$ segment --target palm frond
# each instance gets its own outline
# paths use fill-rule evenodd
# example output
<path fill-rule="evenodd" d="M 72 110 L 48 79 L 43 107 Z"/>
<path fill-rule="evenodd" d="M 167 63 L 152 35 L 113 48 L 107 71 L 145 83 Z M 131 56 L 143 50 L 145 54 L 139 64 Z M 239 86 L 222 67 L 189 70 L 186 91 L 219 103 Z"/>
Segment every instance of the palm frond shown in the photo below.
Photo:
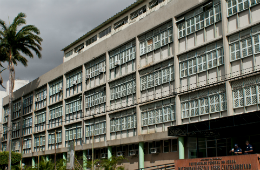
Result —
<path fill-rule="evenodd" d="M 6 31 L 8 29 L 4 21 L 0 19 L 0 26 L 1 26 L 3 31 Z"/>
<path fill-rule="evenodd" d="M 40 32 L 38 28 L 33 25 L 27 25 L 25 26 L 17 32 L 17 36 L 21 35 L 19 34 L 23 34 L 27 33 L 32 32 L 38 35 L 40 34 Z"/>
<path fill-rule="evenodd" d="M 26 17 L 25 13 L 21 13 L 23 12 L 19 13 L 14 19 L 13 22 L 10 26 L 10 28 L 12 31 L 16 31 L 18 26 L 23 25 L 21 24 L 26 24 L 26 20 L 24 18 Z"/>
<path fill-rule="evenodd" d="M 13 63 L 16 65 L 17 65 L 17 61 L 21 63 L 26 67 L 28 66 L 27 62 L 28 64 L 28 60 L 24 57 L 18 53 L 14 55 L 12 59 Z"/>

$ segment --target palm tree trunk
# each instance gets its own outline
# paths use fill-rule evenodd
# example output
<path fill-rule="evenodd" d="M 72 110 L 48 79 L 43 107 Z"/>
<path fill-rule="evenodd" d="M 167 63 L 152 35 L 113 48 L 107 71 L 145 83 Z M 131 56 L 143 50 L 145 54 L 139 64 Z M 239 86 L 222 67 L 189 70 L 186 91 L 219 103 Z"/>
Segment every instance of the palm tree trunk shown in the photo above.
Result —
<path fill-rule="evenodd" d="M 7 140 L 8 146 L 7 148 L 9 152 L 8 166 L 8 170 L 11 170 L 11 137 L 12 125 L 11 120 L 12 108 L 12 104 L 11 106 L 12 102 L 12 75 L 11 77 L 12 71 L 11 69 L 12 65 L 12 59 L 11 61 L 12 55 L 11 50 L 10 48 L 9 54 L 10 58 L 9 56 L 9 107 L 8 124 L 8 142 Z"/>

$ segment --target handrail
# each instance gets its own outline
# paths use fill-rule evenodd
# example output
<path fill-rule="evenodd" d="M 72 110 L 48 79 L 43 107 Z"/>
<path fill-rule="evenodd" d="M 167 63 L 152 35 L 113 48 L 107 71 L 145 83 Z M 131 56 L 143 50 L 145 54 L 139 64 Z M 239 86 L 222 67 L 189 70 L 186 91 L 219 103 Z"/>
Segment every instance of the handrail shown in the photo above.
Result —
<path fill-rule="evenodd" d="M 176 169 L 175 168 L 175 163 L 167 163 L 169 164 L 164 164 L 152 166 L 143 168 L 139 168 L 135 170 L 144 170 L 148 169 L 153 170 L 161 170 L 169 168 L 173 169 L 172 168 Z"/>

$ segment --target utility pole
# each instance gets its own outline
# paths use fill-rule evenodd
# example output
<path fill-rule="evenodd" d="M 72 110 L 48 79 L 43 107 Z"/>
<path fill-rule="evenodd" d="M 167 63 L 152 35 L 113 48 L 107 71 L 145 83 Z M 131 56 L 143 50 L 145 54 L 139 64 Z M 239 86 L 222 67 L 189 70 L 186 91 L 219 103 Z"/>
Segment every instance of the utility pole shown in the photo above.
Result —
<path fill-rule="evenodd" d="M 12 111 L 12 100 L 14 84 L 14 79 L 12 78 L 14 78 L 12 74 L 13 71 L 14 73 L 14 67 L 13 63 L 11 59 L 12 59 L 12 53 L 10 48 L 9 53 L 11 54 L 9 60 L 9 106 L 8 123 L 8 136 L 7 134 L 8 140 L 7 139 L 8 147 L 10 148 L 6 148 L 9 150 L 8 169 L 9 170 L 11 170 L 11 145 L 12 135 L 11 137 L 12 127 L 11 117 Z"/>
<path fill-rule="evenodd" d="M 40 145 L 39 145 L 38 158 L 38 170 L 39 170 L 39 155 L 40 149 Z M 39 142 L 41 145 L 40 137 L 39 135 Z"/>
<path fill-rule="evenodd" d="M 56 170 L 56 129 L 55 132 L 55 156 L 54 160 L 55 164 L 55 170 Z"/>
<path fill-rule="evenodd" d="M 23 137 L 22 139 L 21 152 L 21 170 L 22 170 L 22 162 L 23 150 Z"/>
<path fill-rule="evenodd" d="M 11 89 L 12 83 L 11 84 L 12 80 L 10 78 L 9 82 L 10 80 L 9 87 L 10 85 L 9 90 L 9 107 L 8 122 L 8 127 L 7 125 L 8 129 L 7 127 L 8 131 L 8 136 L 7 134 L 8 139 L 9 140 L 7 140 L 9 144 L 8 145 L 9 154 L 8 165 L 8 170 L 11 170 L 11 134 L 12 130 L 11 117 L 12 103 L 11 105 L 12 101 L 12 95 L 10 95 L 10 92 L 12 88 Z"/>
<path fill-rule="evenodd" d="M 39 145 L 38 158 L 38 170 L 39 170 L 39 153 L 42 149 L 41 148 L 42 143 L 41 145 L 41 137 L 46 137 L 43 135 L 39 135 Z"/>
<path fill-rule="evenodd" d="M 76 159 L 75 155 L 76 157 L 75 152 L 75 134 L 74 136 L 74 141 L 73 139 L 74 143 L 73 141 L 74 151 L 74 164 L 75 166 L 75 159 Z M 73 170 L 74 170 L 74 166 L 73 166 Z"/>
<path fill-rule="evenodd" d="M 93 127 L 92 136 L 92 170 L 94 170 L 94 129 Z"/>

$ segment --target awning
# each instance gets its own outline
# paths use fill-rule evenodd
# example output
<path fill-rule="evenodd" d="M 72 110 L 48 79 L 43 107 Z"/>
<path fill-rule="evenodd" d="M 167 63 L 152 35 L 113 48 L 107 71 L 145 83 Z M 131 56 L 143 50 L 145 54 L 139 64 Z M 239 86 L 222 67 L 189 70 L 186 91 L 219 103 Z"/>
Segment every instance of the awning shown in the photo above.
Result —
<path fill-rule="evenodd" d="M 246 113 L 232 116 L 215 119 L 194 123 L 176 126 L 168 127 L 168 136 L 180 136 L 201 137 L 225 137 L 238 135 L 245 134 L 249 135 L 251 134 L 260 133 L 259 129 L 260 123 L 260 112 L 253 112 L 251 113 Z"/>

